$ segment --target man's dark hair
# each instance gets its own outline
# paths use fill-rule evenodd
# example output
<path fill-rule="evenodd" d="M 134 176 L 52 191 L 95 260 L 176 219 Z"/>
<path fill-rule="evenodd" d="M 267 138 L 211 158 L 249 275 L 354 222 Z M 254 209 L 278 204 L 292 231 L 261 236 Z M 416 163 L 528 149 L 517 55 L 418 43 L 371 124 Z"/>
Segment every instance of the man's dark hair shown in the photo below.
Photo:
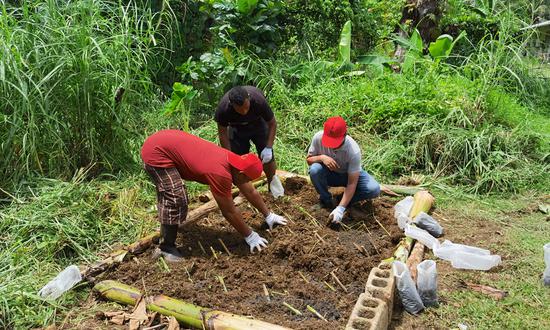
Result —
<path fill-rule="evenodd" d="M 240 106 L 243 105 L 246 99 L 249 99 L 249 95 L 245 88 L 241 86 L 237 86 L 232 88 L 229 92 L 228 96 L 230 103 L 236 105 Z"/>

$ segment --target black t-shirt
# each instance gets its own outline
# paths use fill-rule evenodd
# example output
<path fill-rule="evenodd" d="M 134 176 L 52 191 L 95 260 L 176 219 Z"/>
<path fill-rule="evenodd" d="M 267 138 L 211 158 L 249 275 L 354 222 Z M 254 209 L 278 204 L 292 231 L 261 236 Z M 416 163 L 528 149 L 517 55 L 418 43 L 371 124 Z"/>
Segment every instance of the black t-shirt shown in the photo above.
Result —
<path fill-rule="evenodd" d="M 215 119 L 218 124 L 225 127 L 230 126 L 238 128 L 247 126 L 260 124 L 258 121 L 262 119 L 267 122 L 273 119 L 274 115 L 272 110 L 268 104 L 266 99 L 262 92 L 258 88 L 251 86 L 242 86 L 246 89 L 250 96 L 250 109 L 246 115 L 242 115 L 236 112 L 230 104 L 229 100 L 228 93 L 223 96 L 219 104 L 215 114 Z"/>

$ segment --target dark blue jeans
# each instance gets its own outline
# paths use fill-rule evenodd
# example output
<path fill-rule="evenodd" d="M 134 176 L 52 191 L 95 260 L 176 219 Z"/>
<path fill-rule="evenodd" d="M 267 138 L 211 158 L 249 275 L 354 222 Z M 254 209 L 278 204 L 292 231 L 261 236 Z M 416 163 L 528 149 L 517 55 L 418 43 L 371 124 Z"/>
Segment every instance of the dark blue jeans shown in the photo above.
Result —
<path fill-rule="evenodd" d="M 314 163 L 309 168 L 309 173 L 312 183 L 319 194 L 321 202 L 328 203 L 332 200 L 332 196 L 328 189 L 331 187 L 343 187 L 347 186 L 348 180 L 348 173 L 339 173 L 329 170 L 324 164 L 318 163 Z M 350 202 L 349 205 L 362 200 L 371 199 L 380 195 L 380 186 L 378 182 L 365 171 L 361 170 L 355 193 Z"/>

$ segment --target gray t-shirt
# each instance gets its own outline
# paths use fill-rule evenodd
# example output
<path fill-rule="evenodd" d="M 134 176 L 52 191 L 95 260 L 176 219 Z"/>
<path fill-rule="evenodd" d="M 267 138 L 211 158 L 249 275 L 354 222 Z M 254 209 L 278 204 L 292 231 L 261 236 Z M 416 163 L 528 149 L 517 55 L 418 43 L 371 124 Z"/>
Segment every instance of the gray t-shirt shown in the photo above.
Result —
<path fill-rule="evenodd" d="M 308 151 L 308 156 L 326 155 L 334 159 L 340 167 L 335 172 L 342 173 L 353 173 L 361 171 L 361 151 L 358 144 L 350 136 L 346 136 L 344 144 L 340 148 L 336 149 L 327 148 L 322 145 L 321 140 L 323 135 L 323 131 L 319 131 L 314 136 Z"/>

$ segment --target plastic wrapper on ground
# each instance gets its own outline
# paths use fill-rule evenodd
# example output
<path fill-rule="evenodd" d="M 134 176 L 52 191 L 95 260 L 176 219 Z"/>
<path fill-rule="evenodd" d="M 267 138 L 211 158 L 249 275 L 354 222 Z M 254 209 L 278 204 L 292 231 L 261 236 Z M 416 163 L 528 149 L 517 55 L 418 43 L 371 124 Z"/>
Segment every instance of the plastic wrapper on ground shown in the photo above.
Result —
<path fill-rule="evenodd" d="M 38 293 L 40 297 L 48 299 L 56 299 L 64 293 L 72 288 L 76 284 L 82 280 L 81 276 L 80 271 L 77 266 L 71 265 L 66 268 L 61 272 L 52 280 L 43 287 Z"/>

